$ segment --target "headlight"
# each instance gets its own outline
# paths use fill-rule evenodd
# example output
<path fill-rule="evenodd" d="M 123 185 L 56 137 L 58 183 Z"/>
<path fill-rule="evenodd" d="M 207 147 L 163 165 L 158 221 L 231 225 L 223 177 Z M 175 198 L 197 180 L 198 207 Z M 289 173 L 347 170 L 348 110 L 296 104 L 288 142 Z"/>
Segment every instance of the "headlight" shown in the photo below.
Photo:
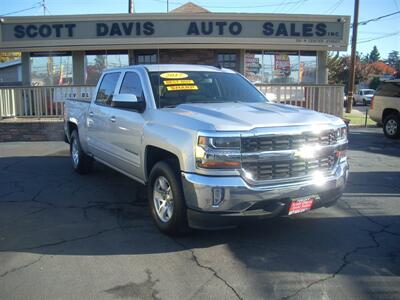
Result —
<path fill-rule="evenodd" d="M 198 139 L 198 143 L 196 149 L 196 163 L 197 167 L 203 168 L 224 169 L 237 169 L 241 167 L 240 158 L 240 137 L 208 137 L 200 136 Z"/>
<path fill-rule="evenodd" d="M 336 140 L 338 141 L 343 140 L 347 140 L 347 127 L 342 127 L 336 130 Z"/>

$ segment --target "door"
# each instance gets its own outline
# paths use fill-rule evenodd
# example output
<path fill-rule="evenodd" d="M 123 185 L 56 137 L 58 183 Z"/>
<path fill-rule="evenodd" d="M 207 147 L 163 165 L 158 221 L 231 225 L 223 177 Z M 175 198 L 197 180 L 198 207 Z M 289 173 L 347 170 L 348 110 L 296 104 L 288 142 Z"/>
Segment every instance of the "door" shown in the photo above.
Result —
<path fill-rule="evenodd" d="M 110 120 L 111 116 L 111 104 L 121 72 L 113 72 L 111 73 L 107 73 L 103 75 L 100 85 L 98 89 L 95 101 L 91 103 L 90 107 L 89 107 L 87 127 L 88 129 L 87 136 L 89 151 L 96 157 L 106 162 L 110 162 L 110 155 L 112 155 L 112 149 L 110 141 L 110 132 L 112 120 Z"/>
<path fill-rule="evenodd" d="M 143 168 L 141 164 L 142 146 L 142 138 L 144 122 L 144 118 L 142 113 L 131 109 L 117 108 L 112 107 L 111 109 L 113 112 L 111 116 L 114 120 L 111 125 L 110 133 L 113 152 L 118 168 L 131 175 L 140 179 L 144 178 Z M 141 82 L 139 74 L 134 71 L 128 71 L 123 74 L 122 83 L 121 81 L 120 89 L 115 94 L 132 94 L 136 96 L 139 101 L 145 101 Z"/>

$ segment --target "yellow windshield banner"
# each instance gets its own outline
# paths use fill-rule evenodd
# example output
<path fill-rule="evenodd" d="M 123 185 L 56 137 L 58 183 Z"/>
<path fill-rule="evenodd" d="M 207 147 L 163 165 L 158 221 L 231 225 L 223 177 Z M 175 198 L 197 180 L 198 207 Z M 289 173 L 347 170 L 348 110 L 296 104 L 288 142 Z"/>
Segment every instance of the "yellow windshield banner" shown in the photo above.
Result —
<path fill-rule="evenodd" d="M 167 86 L 167 90 L 170 91 L 175 91 L 192 90 L 198 90 L 198 86 L 194 85 L 177 85 L 175 86 Z"/>
<path fill-rule="evenodd" d="M 168 73 L 164 73 L 160 74 L 160 77 L 166 79 L 180 79 L 187 78 L 189 74 L 177 72 L 166 72 Z"/>
<path fill-rule="evenodd" d="M 177 85 L 192 84 L 193 86 L 194 82 L 193 80 L 165 80 L 163 81 L 164 85 Z"/>

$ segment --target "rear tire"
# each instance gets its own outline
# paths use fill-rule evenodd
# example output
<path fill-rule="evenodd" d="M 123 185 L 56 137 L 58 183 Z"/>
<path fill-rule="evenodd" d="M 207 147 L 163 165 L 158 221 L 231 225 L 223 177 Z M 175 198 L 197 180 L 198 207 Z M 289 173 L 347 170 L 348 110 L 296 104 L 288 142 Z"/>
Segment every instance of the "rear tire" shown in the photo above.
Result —
<path fill-rule="evenodd" d="M 385 136 L 392 139 L 396 139 L 400 137 L 400 118 L 399 114 L 392 114 L 385 118 L 383 125 L 383 129 Z"/>
<path fill-rule="evenodd" d="M 178 170 L 172 163 L 165 161 L 160 161 L 154 165 L 150 173 L 148 185 L 147 184 L 149 206 L 151 215 L 155 224 L 160 231 L 168 235 L 182 235 L 188 231 L 187 214 L 184 196 Z"/>
<path fill-rule="evenodd" d="M 71 134 L 70 143 L 70 152 L 72 164 L 75 171 L 80 174 L 86 174 L 90 172 L 92 168 L 93 160 L 91 157 L 85 154 L 81 147 L 78 131 L 77 130 L 73 130 Z"/>

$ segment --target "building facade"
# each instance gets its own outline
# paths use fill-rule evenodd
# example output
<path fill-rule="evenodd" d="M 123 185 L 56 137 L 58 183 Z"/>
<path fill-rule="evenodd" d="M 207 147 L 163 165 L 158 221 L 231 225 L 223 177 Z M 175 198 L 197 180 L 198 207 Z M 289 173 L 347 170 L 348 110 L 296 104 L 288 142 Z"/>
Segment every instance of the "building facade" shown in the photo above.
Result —
<path fill-rule="evenodd" d="M 16 17 L 0 19 L 0 51 L 21 51 L 22 81 L 24 85 L 91 85 L 96 83 L 103 69 L 134 64 L 179 63 L 217 65 L 237 70 L 255 83 L 278 84 L 320 84 L 327 83 L 327 74 L 326 61 L 327 51 L 340 51 L 347 50 L 350 24 L 350 16 L 294 15 L 272 14 L 243 14 L 211 13 L 204 10 L 189 12 L 183 8 L 174 12 L 161 14 L 131 14 Z"/>

